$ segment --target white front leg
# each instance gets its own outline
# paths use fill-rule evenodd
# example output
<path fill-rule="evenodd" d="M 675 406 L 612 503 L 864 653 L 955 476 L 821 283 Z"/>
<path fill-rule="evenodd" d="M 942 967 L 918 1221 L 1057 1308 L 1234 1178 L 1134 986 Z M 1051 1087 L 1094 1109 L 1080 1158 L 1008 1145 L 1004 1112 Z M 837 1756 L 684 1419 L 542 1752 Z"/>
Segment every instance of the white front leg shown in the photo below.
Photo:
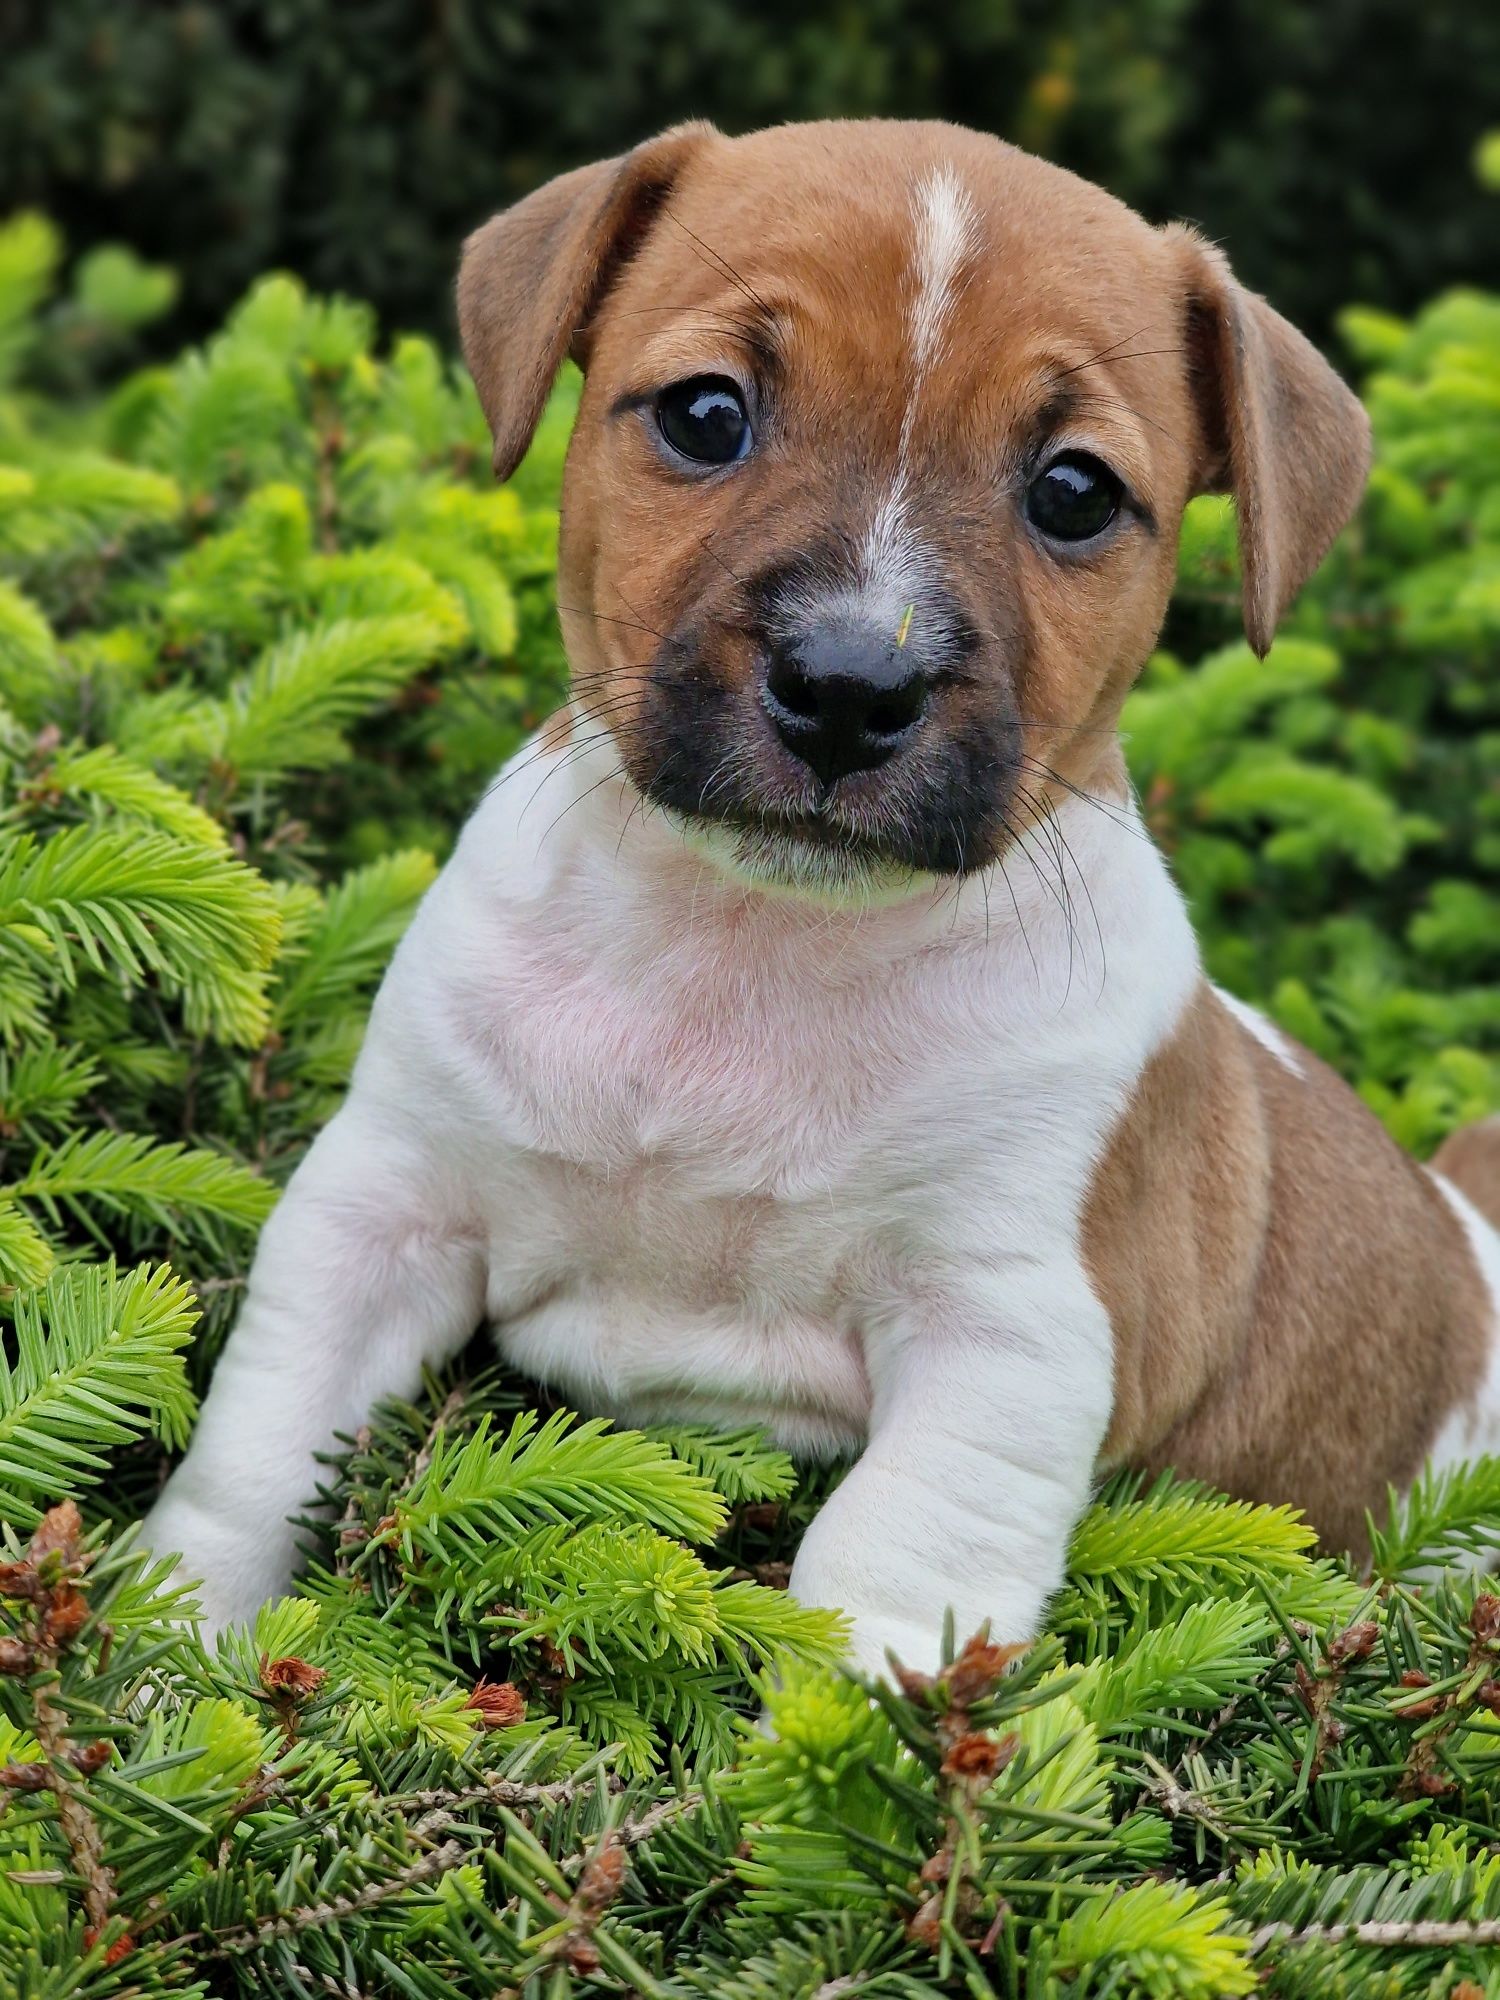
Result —
<path fill-rule="evenodd" d="M 262 1234 L 242 1311 L 219 1362 L 188 1452 L 146 1522 L 144 1538 L 156 1552 L 179 1554 L 183 1576 L 199 1579 L 206 1622 L 212 1629 L 252 1616 L 263 1600 L 285 1589 L 292 1574 L 296 1537 L 286 1518 L 314 1496 L 317 1453 L 330 1449 L 336 1432 L 352 1433 L 382 1397 L 416 1395 L 424 1362 L 436 1363 L 458 1349 L 483 1316 L 484 1264 L 478 1237 L 457 1228 L 442 1197 L 443 1172 L 357 1088 L 308 1153 Z"/>
<path fill-rule="evenodd" d="M 959 1646 L 986 1622 L 999 1643 L 1035 1638 L 1062 1577 L 1070 1534 L 1088 1500 L 1112 1404 L 1112 1343 L 1107 1316 L 1077 1262 L 1007 1259 L 1002 1265 L 956 1273 L 866 1326 L 866 1354 L 874 1394 L 868 1449 L 810 1527 L 793 1566 L 790 1587 L 800 1601 L 845 1609 L 852 1621 L 851 1664 L 884 1674 L 888 1648 L 905 1666 L 932 1672 L 938 1662 L 945 1611 L 952 1607 Z"/>

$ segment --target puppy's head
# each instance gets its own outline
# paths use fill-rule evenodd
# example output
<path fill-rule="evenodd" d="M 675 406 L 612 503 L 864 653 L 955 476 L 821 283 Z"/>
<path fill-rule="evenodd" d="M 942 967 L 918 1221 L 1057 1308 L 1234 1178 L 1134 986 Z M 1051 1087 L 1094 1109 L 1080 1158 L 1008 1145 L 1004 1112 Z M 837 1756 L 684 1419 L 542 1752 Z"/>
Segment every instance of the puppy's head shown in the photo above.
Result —
<path fill-rule="evenodd" d="M 945 125 L 870 122 L 787 127 L 733 140 L 697 124 L 555 181 L 481 229 L 467 244 L 458 293 L 464 346 L 506 477 L 524 451 L 558 366 L 571 351 L 587 376 L 565 480 L 558 595 L 581 708 L 613 735 L 625 773 L 648 799 L 683 817 L 750 875 L 824 889 L 890 875 L 959 873 L 986 863 L 1059 792 L 1115 780 L 1114 721 L 1166 610 L 1182 508 L 1196 492 L 1232 490 L 1238 506 L 1246 631 L 1257 651 L 1357 503 L 1368 459 L 1362 408 L 1313 348 L 1187 229 L 1155 230 L 1104 192 L 991 138 Z"/>

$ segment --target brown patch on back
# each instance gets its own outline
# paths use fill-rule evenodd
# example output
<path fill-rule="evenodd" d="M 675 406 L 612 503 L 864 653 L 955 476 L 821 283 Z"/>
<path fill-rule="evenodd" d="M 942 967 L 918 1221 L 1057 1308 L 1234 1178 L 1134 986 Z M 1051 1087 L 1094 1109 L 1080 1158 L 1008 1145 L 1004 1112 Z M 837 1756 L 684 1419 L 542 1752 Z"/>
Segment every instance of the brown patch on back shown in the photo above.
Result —
<path fill-rule="evenodd" d="M 1249 1038 L 1223 1032 L 1232 1025 L 1205 985 L 1170 1042 L 1152 1059 L 1095 1175 L 1083 1223 L 1084 1262 L 1110 1316 L 1117 1351 L 1115 1408 L 1103 1455 L 1113 1464 L 1136 1458 L 1197 1404 L 1210 1378 L 1232 1361 L 1237 1333 L 1253 1314 L 1261 1241 L 1268 1220 L 1270 1140 L 1251 1065 Z"/>
<path fill-rule="evenodd" d="M 1106 1459 L 1200 1478 L 1243 1498 L 1301 1506 L 1328 1547 L 1364 1553 L 1366 1511 L 1415 1473 L 1447 1414 L 1478 1386 L 1485 1363 L 1489 1298 L 1462 1227 L 1431 1179 L 1403 1153 L 1345 1083 L 1307 1051 L 1290 1044 L 1304 1073 L 1293 1074 L 1242 1027 L 1205 986 L 1175 1037 L 1151 1062 L 1098 1170 L 1083 1221 L 1083 1258 L 1114 1325 L 1117 1385 Z"/>
<path fill-rule="evenodd" d="M 1462 1192 L 1491 1223 L 1500 1229 L 1500 1117 L 1493 1117 L 1453 1133 L 1434 1157 L 1433 1167 Z"/>

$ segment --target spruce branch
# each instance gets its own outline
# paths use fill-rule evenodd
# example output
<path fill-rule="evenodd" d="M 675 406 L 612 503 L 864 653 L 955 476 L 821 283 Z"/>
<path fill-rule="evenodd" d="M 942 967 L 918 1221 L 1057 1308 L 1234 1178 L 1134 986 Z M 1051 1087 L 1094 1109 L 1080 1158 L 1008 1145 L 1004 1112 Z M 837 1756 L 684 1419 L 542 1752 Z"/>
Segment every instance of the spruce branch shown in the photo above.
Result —
<path fill-rule="evenodd" d="M 1481 1920 L 1444 1920 L 1424 1919 L 1354 1922 L 1343 1924 L 1312 1925 L 1296 1928 L 1280 1924 L 1266 1924 L 1251 1935 L 1250 1951 L 1259 1956 L 1273 1946 L 1293 1947 L 1309 1944 L 1351 1944 L 1390 1948 L 1439 1949 L 1500 1947 L 1500 1918 Z"/>
<path fill-rule="evenodd" d="M 0 1348 L 0 1518 L 22 1525 L 41 1520 L 39 1501 L 65 1483 L 78 1489 L 94 1483 L 108 1471 L 108 1450 L 151 1429 L 173 1443 L 185 1437 L 194 1407 L 182 1357 L 197 1318 L 189 1290 L 166 1266 L 143 1266 L 123 1274 L 108 1266 L 63 1268 L 40 1291 L 21 1295 L 15 1301 L 13 1360 Z"/>
<path fill-rule="evenodd" d="M 487 1804 L 518 1810 L 567 1807 L 599 1791 L 620 1791 L 624 1781 L 613 1775 L 569 1778 L 532 1784 L 509 1779 L 492 1771 L 473 1784 L 455 1789 L 435 1789 L 388 1796 L 383 1803 L 401 1812 L 418 1809 L 422 1816 L 412 1823 L 412 1838 L 426 1838 L 454 1823 L 458 1816 L 473 1806 Z"/>
<path fill-rule="evenodd" d="M 209 1026 L 226 1040 L 257 1039 L 267 1019 L 264 978 L 275 952 L 280 924 L 270 889 L 253 871 L 219 852 L 146 829 L 80 826 L 57 832 L 40 844 L 33 834 L 0 836 L 0 954 L 72 987 L 83 964 L 100 973 L 113 968 L 135 985 L 153 973 L 174 991 L 200 991 Z"/>
<path fill-rule="evenodd" d="M 419 669 L 435 663 L 452 644 L 449 630 L 421 614 L 335 621 L 297 633 L 270 648 L 251 671 L 236 682 L 223 703 L 216 731 L 215 767 L 222 782 L 231 791 L 252 780 L 270 780 L 336 763 L 348 754 L 345 732 L 357 718 L 399 690 Z"/>
<path fill-rule="evenodd" d="M 1500 1544 L 1500 1457 L 1480 1457 L 1439 1469 L 1428 1464 L 1404 1496 L 1390 1489 L 1385 1524 L 1369 1521 L 1372 1575 L 1387 1582 L 1410 1576 L 1422 1568 L 1465 1556 L 1483 1556 Z"/>
<path fill-rule="evenodd" d="M 432 857 L 419 849 L 391 855 L 345 875 L 331 891 L 293 953 L 283 955 L 285 971 L 275 1003 L 275 1022 L 282 1034 L 328 1015 L 377 978 L 436 871 Z"/>
<path fill-rule="evenodd" d="M 470 1857 L 469 1849 L 459 1840 L 451 1840 L 417 1857 L 395 1874 L 366 1883 L 357 1891 L 283 1912 L 271 1913 L 249 1924 L 219 1933 L 200 1931 L 188 1935 L 183 1941 L 194 1946 L 203 1956 L 222 1959 L 261 1949 L 270 1943 L 312 1929 L 326 1928 L 390 1902 L 464 1864 Z"/>
<path fill-rule="evenodd" d="M 264 1222 L 275 1202 L 277 1190 L 263 1177 L 224 1155 L 173 1141 L 160 1143 L 143 1136 L 105 1131 L 92 1134 L 74 1133 L 57 1146 L 38 1150 L 26 1175 L 0 1190 L 0 1200 L 39 1202 L 57 1219 L 58 1204 L 82 1198 L 112 1209 L 149 1214 L 169 1227 L 176 1211 L 211 1216 L 252 1228 Z"/>
<path fill-rule="evenodd" d="M 88 1614 L 83 1582 L 92 1556 L 83 1544 L 82 1520 L 72 1500 L 59 1503 L 41 1517 L 23 1558 L 0 1569 L 0 1605 L 9 1603 L 18 1632 L 14 1655 L 0 1671 L 28 1676 L 31 1726 L 45 1761 L 35 1769 L 40 1785 L 52 1794 L 57 1819 L 76 1873 L 83 1886 L 84 1907 L 93 1940 L 104 1934 L 117 1904 L 115 1878 L 106 1862 L 99 1824 L 78 1782 L 80 1771 L 98 1770 L 102 1759 L 74 1750 L 58 1688 L 58 1664 L 78 1636 Z M 8 1775 L 0 1771 L 0 1786 Z"/>
<path fill-rule="evenodd" d="M 460 1549 L 476 1551 L 492 1540 L 516 1538 L 545 1523 L 628 1519 L 697 1541 L 711 1540 L 726 1517 L 724 1505 L 707 1481 L 674 1459 L 667 1447 L 630 1431 L 618 1431 L 601 1419 L 578 1420 L 566 1411 L 541 1419 L 533 1412 L 522 1412 L 500 1438 L 485 1419 L 472 1437 L 456 1443 L 436 1436 L 428 1463 L 395 1505 L 393 1523 L 383 1539 L 400 1541 L 409 1561 L 419 1552 L 438 1562 Z"/>
<path fill-rule="evenodd" d="M 97 802 L 130 819 L 136 819 L 175 838 L 221 852 L 230 845 L 223 825 L 193 802 L 190 797 L 141 762 L 123 755 L 109 743 L 84 748 L 75 744 L 60 748 L 20 794 L 23 805 L 68 800 Z"/>

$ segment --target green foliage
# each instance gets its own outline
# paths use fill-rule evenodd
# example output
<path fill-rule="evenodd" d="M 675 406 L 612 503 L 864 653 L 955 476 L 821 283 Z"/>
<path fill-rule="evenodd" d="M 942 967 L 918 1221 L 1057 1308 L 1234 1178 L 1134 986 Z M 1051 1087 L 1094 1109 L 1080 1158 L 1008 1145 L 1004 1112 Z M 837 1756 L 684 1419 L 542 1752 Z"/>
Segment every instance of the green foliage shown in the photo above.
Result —
<path fill-rule="evenodd" d="M 60 1270 L 45 1286 L 23 1292 L 15 1301 L 13 1362 L 0 1351 L 0 1520 L 32 1528 L 40 1518 L 40 1508 L 61 1488 L 76 1490 L 108 1472 L 108 1451 L 149 1427 L 168 1443 L 185 1441 L 195 1411 L 182 1357 L 197 1318 L 188 1288 L 164 1267 L 142 1267 L 122 1278 L 111 1266 Z"/>
<path fill-rule="evenodd" d="M 744 1663 L 692 1678 L 694 1636 L 712 1595 L 786 1601 L 755 1583 L 715 1585 L 687 1547 L 652 1529 L 555 1528 L 508 1545 L 560 1585 L 498 1618 L 476 1618 L 380 1525 L 431 1483 L 443 1426 L 526 1393 L 494 1372 L 432 1384 L 422 1410 L 389 1409 L 332 1470 L 309 1583 L 209 1652 L 126 1538 L 87 1537 L 57 1509 L 0 1580 L 0 1636 L 13 1642 L 0 1678 L 0 1764 L 11 1799 L 1 1825 L 0 1959 L 17 1992 L 175 1993 L 187 1964 L 214 1969 L 211 1991 L 269 1994 L 336 1977 L 363 1992 L 410 1991 L 459 2000 L 535 1980 L 560 1996 L 619 1979 L 643 1995 L 807 1993 L 859 1970 L 876 1993 L 1232 1995 L 1304 1977 L 1309 1955 L 1349 1993 L 1425 1994 L 1485 1973 L 1486 1949 L 1462 1934 L 1500 1911 L 1495 1839 L 1500 1602 L 1469 1583 L 1345 1595 L 1357 1616 L 1288 1625 L 1265 1598 L 1196 1599 L 1182 1565 L 1185 1509 L 1202 1547 L 1233 1551 L 1242 1583 L 1313 1590 L 1321 1566 L 1289 1545 L 1284 1516 L 1161 1487 L 1144 1501 L 1122 1484 L 1100 1502 L 1076 1548 L 1068 1595 L 1087 1590 L 1106 1539 L 1180 1593 L 1150 1629 L 1066 1631 L 1020 1658 L 974 1643 L 938 1678 L 866 1686 L 817 1667 L 831 1634 L 779 1635 L 767 1734 L 751 1725 Z M 1443 1949 L 1383 1953 L 1320 1936 L 1348 1923 L 1432 1921 L 1460 1927 Z M 555 1491 L 559 1510 L 586 1521 L 592 1460 L 610 1478 L 612 1434 L 594 1431 Z M 648 1676 L 672 1646 L 685 1648 L 687 1695 L 652 1742 Z M 180 1384 L 180 1354 L 136 1349 L 137 1379 Z M 597 1562 L 610 1579 L 582 1617 L 566 1585 Z M 737 1733 L 697 1728 L 714 1698 L 747 1715 Z M 608 1602 L 644 1583 L 652 1604 L 644 1625 Z M 617 1699 L 575 1699 L 612 1657 Z M 697 1755 L 697 1769 L 656 1761 L 667 1732 Z M 112 1443 L 110 1419 L 80 1412 L 70 1433 Z M 458 1566 L 467 1546 L 456 1509 L 438 1559 Z M 98 1953 L 69 1912 L 101 1915 Z"/>
<path fill-rule="evenodd" d="M 1125 709 L 1128 752 L 1152 830 L 1172 855 L 1216 977 L 1269 1009 L 1287 1029 L 1348 1075 L 1401 1142 L 1425 1154 L 1452 1128 L 1500 1107 L 1500 678 L 1500 303 L 1473 292 L 1442 297 L 1407 324 L 1362 310 L 1343 316 L 1350 347 L 1373 369 L 1367 392 L 1379 453 L 1365 510 L 1299 599 L 1264 663 L 1235 636 L 1237 569 L 1230 503 L 1204 499 L 1190 508 L 1183 535 L 1180 588 L 1166 640 Z"/>
<path fill-rule="evenodd" d="M 1493 208 L 1470 165 L 1500 101 L 1500 34 L 1491 8 L 1458 0 L 1348 0 L 1315 13 L 1296 0 L 1057 0 L 1045 6 L 963 0 L 921 9 L 896 0 L 764 0 L 753 8 L 705 0 L 675 18 L 653 0 L 578 0 L 566 10 L 521 0 L 501 8 L 453 0 L 437 15 L 416 0 L 385 0 L 377 16 L 335 0 L 216 7 L 186 0 L 123 8 L 114 0 L 12 0 L 0 87 L 0 187 L 62 219 L 73 242 L 121 236 L 179 263 L 194 331 L 213 323 L 262 268 L 294 268 L 319 287 L 374 299 L 388 323 L 447 333 L 455 246 L 485 216 L 557 172 L 614 154 L 685 117 L 711 117 L 732 133 L 784 119 L 871 115 L 953 119 L 1001 134 L 1103 184 L 1159 221 L 1187 215 L 1231 249 L 1246 282 L 1321 335 L 1348 291 L 1401 311 L 1459 276 L 1500 283 Z M 81 332 L 70 317 L 50 359 L 54 374 L 71 365 Z"/>
<path fill-rule="evenodd" d="M 1115 1480 L 1081 1521 L 1048 1636 L 1021 1660 L 974 1642 L 938 1677 L 867 1686 L 838 1674 L 839 1621 L 784 1594 L 785 1560 L 838 1469 L 798 1468 L 754 1430 L 630 1432 L 554 1409 L 478 1353 L 343 1444 L 303 1524 L 310 1563 L 297 1592 L 207 1647 L 183 1592 L 133 1548 L 132 1524 L 188 1430 L 261 1221 L 346 1080 L 378 976 L 479 786 L 564 690 L 550 589 L 568 384 L 515 482 L 489 491 L 483 426 L 467 384 L 425 339 L 378 351 L 365 309 L 264 280 L 201 351 L 64 400 L 169 301 L 170 279 L 98 252 L 58 301 L 56 236 L 27 218 L 0 228 L 0 1969 L 0 1991 L 28 2000 L 340 1994 L 459 2000 L 587 1994 L 1094 2000 L 1249 1994 L 1391 1996 L 1498 1992 L 1486 1925 L 1500 1913 L 1500 1605 L 1463 1572 L 1433 1583 L 1432 1565 L 1494 1551 L 1500 1464 L 1486 1460 L 1424 1480 L 1372 1527 L 1373 1584 L 1317 1553 L 1297 1517 L 1171 1481 Z M 1171 635 L 1130 708 L 1131 753 L 1149 812 L 1193 899 L 1214 969 L 1347 1070 L 1400 1134 L 1425 1147 L 1497 1091 L 1500 726 L 1492 661 L 1500 611 L 1500 306 L 1455 294 L 1412 322 L 1351 314 L 1382 450 L 1370 504 L 1263 664 L 1233 638 L 1234 552 L 1224 507 L 1194 506 Z M 1366 1922 L 1395 1924 L 1395 1944 L 1344 1935 Z"/>

